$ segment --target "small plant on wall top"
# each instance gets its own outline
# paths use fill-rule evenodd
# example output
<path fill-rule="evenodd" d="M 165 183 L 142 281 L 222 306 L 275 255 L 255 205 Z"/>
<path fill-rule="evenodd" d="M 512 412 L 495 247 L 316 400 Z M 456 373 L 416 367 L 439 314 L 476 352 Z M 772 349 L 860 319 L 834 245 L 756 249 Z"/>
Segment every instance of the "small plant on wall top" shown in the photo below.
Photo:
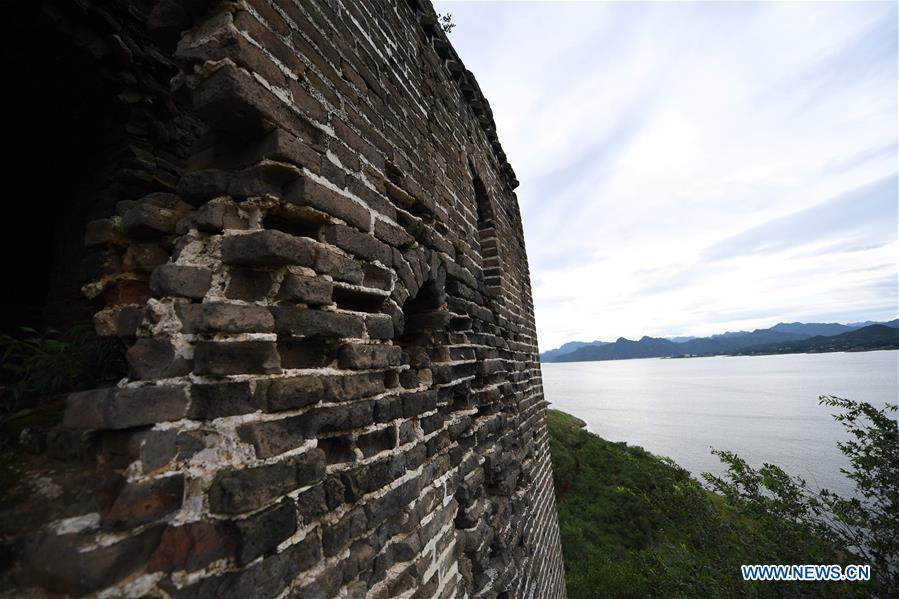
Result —
<path fill-rule="evenodd" d="M 444 32 L 448 34 L 456 27 L 456 24 L 453 22 L 451 13 L 442 14 L 438 12 L 438 17 L 440 25 Z"/>

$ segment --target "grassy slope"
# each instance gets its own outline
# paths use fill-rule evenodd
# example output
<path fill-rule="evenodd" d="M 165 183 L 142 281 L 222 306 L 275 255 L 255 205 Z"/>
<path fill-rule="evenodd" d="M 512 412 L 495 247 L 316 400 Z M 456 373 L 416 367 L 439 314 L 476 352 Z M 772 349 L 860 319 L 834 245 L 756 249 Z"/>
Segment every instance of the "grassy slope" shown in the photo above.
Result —
<path fill-rule="evenodd" d="M 785 522 L 747 522 L 721 497 L 710 493 L 672 461 L 654 456 L 639 448 L 609 442 L 584 430 L 584 422 L 567 414 L 550 409 L 548 419 L 569 599 L 593 597 L 724 597 L 869 596 L 862 584 L 814 583 L 743 583 L 739 565 L 755 563 L 839 563 L 832 550 Z"/>

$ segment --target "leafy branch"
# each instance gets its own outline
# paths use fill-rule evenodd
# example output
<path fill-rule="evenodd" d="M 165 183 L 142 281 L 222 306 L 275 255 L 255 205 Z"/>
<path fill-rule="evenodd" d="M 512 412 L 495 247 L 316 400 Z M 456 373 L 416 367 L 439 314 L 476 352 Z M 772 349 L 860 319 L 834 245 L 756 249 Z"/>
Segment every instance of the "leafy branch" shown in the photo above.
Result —
<path fill-rule="evenodd" d="M 846 498 L 826 489 L 813 492 L 802 478 L 789 476 L 780 467 L 767 463 L 757 470 L 733 452 L 712 450 L 726 466 L 726 474 L 723 478 L 704 472 L 703 477 L 715 491 L 725 496 L 762 526 L 767 526 L 787 544 L 800 543 L 803 536 L 814 535 L 872 565 L 874 588 L 886 596 L 899 596 L 899 426 L 896 419 L 899 406 L 887 403 L 881 410 L 870 404 L 832 396 L 820 396 L 819 404 L 840 410 L 832 416 L 848 431 L 850 440 L 836 444 L 849 461 L 850 468 L 841 470 L 855 485 L 854 497 Z"/>
<path fill-rule="evenodd" d="M 452 14 L 450 13 L 443 14 L 438 12 L 438 19 L 440 26 L 445 33 L 448 34 L 457 26 L 453 21 Z"/>

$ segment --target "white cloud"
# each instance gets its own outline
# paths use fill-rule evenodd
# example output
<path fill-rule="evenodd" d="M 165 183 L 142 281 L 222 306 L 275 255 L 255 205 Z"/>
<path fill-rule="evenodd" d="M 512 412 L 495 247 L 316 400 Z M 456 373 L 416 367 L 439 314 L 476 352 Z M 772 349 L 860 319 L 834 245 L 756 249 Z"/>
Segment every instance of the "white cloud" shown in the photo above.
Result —
<path fill-rule="evenodd" d="M 809 231 L 801 245 L 772 239 L 778 250 L 712 259 L 708 251 L 754 229 L 784 236 L 783 229 L 765 225 L 823 204 L 896 172 L 897 8 L 894 3 L 471 3 L 436 2 L 437 11 L 453 13 L 457 27 L 449 37 L 492 104 L 502 144 L 522 184 L 518 190 L 532 272 L 539 339 L 544 350 L 569 340 L 720 332 L 725 329 L 769 326 L 780 320 L 895 318 L 897 310 L 896 201 L 865 204 L 873 213 L 855 221 L 851 231 L 833 223 Z"/>

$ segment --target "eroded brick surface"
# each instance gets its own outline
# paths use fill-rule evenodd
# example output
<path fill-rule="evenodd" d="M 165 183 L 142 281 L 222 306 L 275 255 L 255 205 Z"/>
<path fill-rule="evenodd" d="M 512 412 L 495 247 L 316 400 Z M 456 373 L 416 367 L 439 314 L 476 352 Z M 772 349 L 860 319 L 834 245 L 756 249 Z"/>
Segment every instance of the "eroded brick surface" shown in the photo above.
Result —
<path fill-rule="evenodd" d="M 515 189 L 518 183 L 500 147 L 489 104 L 447 40 L 426 0 L 231 0 L 149 1 L 61 12 L 59 19 L 130 92 L 127 111 L 164 107 L 195 127 L 188 132 L 132 125 L 119 132 L 144 160 L 140 186 L 122 184 L 115 212 L 89 222 L 84 241 L 107 266 L 84 290 L 97 304 L 96 329 L 127 343 L 130 376 L 114 387 L 70 395 L 63 427 L 50 436 L 49 451 L 81 476 L 108 482 L 55 494 L 52 470 L 31 518 L 44 518 L 31 529 L 4 526 L 5 588 L 30 592 L 181 597 L 561 597 L 565 596 L 527 262 Z M 171 152 L 154 157 L 139 149 L 169 143 Z"/>

